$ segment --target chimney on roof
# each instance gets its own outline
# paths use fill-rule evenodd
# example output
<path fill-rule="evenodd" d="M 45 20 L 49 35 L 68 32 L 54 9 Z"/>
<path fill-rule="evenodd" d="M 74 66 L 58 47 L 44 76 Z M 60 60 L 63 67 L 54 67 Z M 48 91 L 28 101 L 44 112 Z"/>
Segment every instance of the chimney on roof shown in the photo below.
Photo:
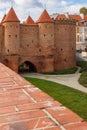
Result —
<path fill-rule="evenodd" d="M 69 13 L 67 12 L 66 11 L 65 15 L 68 20 L 69 18 Z"/>
<path fill-rule="evenodd" d="M 80 16 L 83 20 L 84 18 L 84 14 L 81 13 Z"/>

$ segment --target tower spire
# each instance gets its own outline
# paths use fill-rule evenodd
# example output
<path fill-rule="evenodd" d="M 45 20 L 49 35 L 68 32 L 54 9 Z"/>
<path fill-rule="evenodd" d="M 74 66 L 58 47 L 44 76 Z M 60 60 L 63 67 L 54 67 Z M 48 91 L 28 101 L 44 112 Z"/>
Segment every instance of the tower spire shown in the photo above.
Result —
<path fill-rule="evenodd" d="M 15 1 L 11 0 L 11 8 L 13 8 L 14 2 Z"/>

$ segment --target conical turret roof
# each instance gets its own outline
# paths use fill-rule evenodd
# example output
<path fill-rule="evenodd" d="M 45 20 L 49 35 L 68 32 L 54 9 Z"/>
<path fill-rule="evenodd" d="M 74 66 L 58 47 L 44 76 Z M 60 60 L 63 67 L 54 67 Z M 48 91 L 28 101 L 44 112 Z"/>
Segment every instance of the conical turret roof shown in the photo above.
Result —
<path fill-rule="evenodd" d="M 11 8 L 5 18 L 3 22 L 19 22 L 19 20 L 13 8 Z"/>
<path fill-rule="evenodd" d="M 5 14 L 2 19 L 1 22 L 2 24 L 6 16 L 6 14 Z"/>
<path fill-rule="evenodd" d="M 32 16 L 28 16 L 28 17 L 25 22 L 25 24 L 35 24 L 34 20 L 30 17 Z"/>
<path fill-rule="evenodd" d="M 54 22 L 52 18 L 50 16 L 46 10 L 46 8 L 42 13 L 40 17 L 37 22 L 39 23 L 48 22 Z"/>

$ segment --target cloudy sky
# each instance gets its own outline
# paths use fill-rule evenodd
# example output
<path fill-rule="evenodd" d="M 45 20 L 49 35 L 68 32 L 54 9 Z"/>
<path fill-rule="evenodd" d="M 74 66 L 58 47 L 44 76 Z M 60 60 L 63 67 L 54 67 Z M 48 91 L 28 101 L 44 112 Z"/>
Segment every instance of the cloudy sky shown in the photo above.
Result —
<path fill-rule="evenodd" d="M 71 0 L 73 1 L 67 0 L 0 0 L 0 19 L 2 18 L 4 14 L 8 12 L 8 11 L 11 7 L 12 5 L 15 10 L 17 15 L 21 21 L 24 21 L 28 15 L 31 15 L 34 20 L 37 20 L 44 8 L 46 8 L 50 14 L 55 13 L 63 13 L 67 12 L 72 13 L 79 13 L 79 9 L 82 7 L 87 7 L 87 0 Z"/>

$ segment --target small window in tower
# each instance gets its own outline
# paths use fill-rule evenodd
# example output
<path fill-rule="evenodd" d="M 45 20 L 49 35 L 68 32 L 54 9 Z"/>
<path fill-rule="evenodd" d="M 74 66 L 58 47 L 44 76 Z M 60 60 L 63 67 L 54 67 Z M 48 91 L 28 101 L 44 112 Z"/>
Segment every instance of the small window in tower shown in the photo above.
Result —
<path fill-rule="evenodd" d="M 29 47 L 28 43 L 27 46 L 28 47 Z"/>
<path fill-rule="evenodd" d="M 34 42 L 32 39 L 32 44 Z"/>
<path fill-rule="evenodd" d="M 17 34 L 16 33 L 15 38 L 17 38 Z"/>
<path fill-rule="evenodd" d="M 9 35 L 9 39 L 11 36 L 12 35 Z"/>
<path fill-rule="evenodd" d="M 62 47 L 61 50 L 62 51 L 63 51 Z"/>
<path fill-rule="evenodd" d="M 51 37 L 53 37 L 53 34 L 51 34 Z"/>
<path fill-rule="evenodd" d="M 73 51 L 73 48 L 72 49 Z"/>
<path fill-rule="evenodd" d="M 41 52 L 41 49 L 39 49 L 39 52 Z"/>
<path fill-rule="evenodd" d="M 68 60 L 64 59 L 65 62 Z"/>
<path fill-rule="evenodd" d="M 9 48 L 7 51 L 9 52 Z"/>
<path fill-rule="evenodd" d="M 44 34 L 44 38 L 46 35 L 47 34 Z"/>

